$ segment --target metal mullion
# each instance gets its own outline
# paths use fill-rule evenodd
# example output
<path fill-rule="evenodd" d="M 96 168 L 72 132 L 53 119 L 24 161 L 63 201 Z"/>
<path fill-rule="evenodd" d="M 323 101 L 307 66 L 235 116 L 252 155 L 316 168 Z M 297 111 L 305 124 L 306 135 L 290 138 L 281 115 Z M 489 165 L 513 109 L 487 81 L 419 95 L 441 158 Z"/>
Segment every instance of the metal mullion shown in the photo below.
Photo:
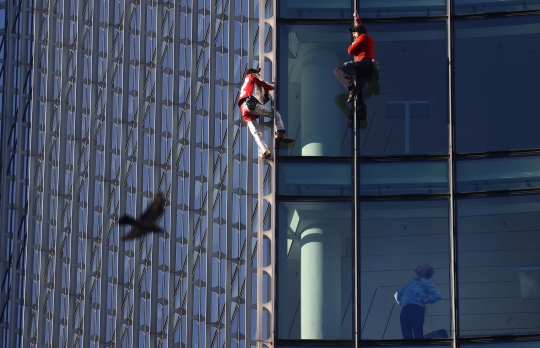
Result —
<path fill-rule="evenodd" d="M 179 47 L 181 6 L 174 1 L 172 10 L 174 14 L 174 35 L 172 39 L 174 46 L 174 51 L 172 56 L 173 70 L 172 116 L 172 152 L 170 168 L 171 172 L 171 193 L 169 197 L 171 228 L 169 235 L 170 245 L 171 249 L 169 255 L 169 269 L 168 303 L 169 305 L 167 318 L 168 318 L 166 335 L 163 335 L 172 346 L 174 338 L 174 330 L 178 322 L 180 327 L 182 320 L 181 309 L 175 310 L 176 299 L 173 297 L 177 284 L 175 276 L 180 274 L 179 284 L 182 280 L 182 274 L 176 270 L 176 258 L 183 255 L 171 256 L 172 252 L 176 250 L 176 243 L 182 244 L 182 239 L 177 237 L 177 232 L 179 229 L 177 225 L 178 195 L 178 179 L 179 175 L 176 170 L 176 156 L 179 146 L 178 141 L 178 137 L 174 132 L 179 119 L 178 113 L 180 104 L 179 95 L 175 87 L 180 85 L 179 72 L 179 61 L 180 51 Z M 175 318 L 175 314 L 179 315 L 178 319 Z M 176 329 L 182 332 L 181 328 Z M 176 296 L 181 297 L 178 293 Z"/>
<path fill-rule="evenodd" d="M 145 208 L 142 204 L 142 199 L 145 195 L 143 188 L 144 187 L 142 170 L 144 172 L 144 137 L 145 133 L 143 119 L 146 108 L 145 105 L 148 99 L 145 95 L 145 78 L 147 74 L 145 67 L 150 64 L 146 60 L 146 52 L 147 48 L 146 41 L 146 29 L 145 29 L 147 13 L 145 0 L 138 0 L 139 12 L 139 28 L 138 32 L 139 48 L 139 52 L 135 52 L 135 61 L 138 62 L 139 70 L 138 86 L 137 131 L 137 160 L 136 183 L 136 212 L 142 212 Z M 148 249 L 148 236 L 134 240 L 135 253 L 134 255 L 133 300 L 132 329 L 133 330 L 132 343 L 133 347 L 140 347 L 141 343 L 139 337 L 141 311 L 146 311 L 146 296 L 140 292 L 139 284 L 141 284 L 142 267 L 148 262 L 142 259 Z M 141 308 L 141 299 L 145 299 L 145 308 Z"/>
<path fill-rule="evenodd" d="M 235 1 L 230 1 L 228 9 L 228 22 L 229 28 L 228 33 L 228 37 L 223 36 L 222 44 L 224 50 L 227 45 L 228 63 L 227 73 L 228 71 L 227 86 L 229 99 L 227 117 L 227 148 L 228 152 L 227 161 L 227 192 L 234 187 L 233 183 L 234 176 L 241 173 L 234 173 L 234 142 L 236 133 L 235 130 L 234 113 L 235 107 L 233 98 L 237 96 L 234 93 L 234 25 Z M 218 283 L 225 289 L 225 303 L 221 304 L 221 296 L 218 295 L 218 319 L 220 314 L 221 306 L 226 306 L 231 302 L 232 294 L 232 268 L 234 264 L 232 258 L 233 250 L 231 232 L 234 226 L 230 223 L 232 216 L 229 211 L 229 207 L 233 206 L 232 194 L 229 191 L 226 198 L 227 202 L 226 212 L 227 212 L 226 220 L 227 228 L 226 253 L 225 258 L 222 262 L 226 262 L 225 273 L 225 284 Z M 225 315 L 225 346 L 232 346 L 230 324 L 227 319 L 229 316 Z M 239 184 L 239 196 L 241 199 L 241 184 Z M 237 123 L 239 133 L 240 131 L 241 123 Z M 238 159 L 241 163 L 242 157 L 240 152 Z M 241 239 L 241 228 L 239 228 L 239 239 Z M 231 311 L 225 308 L 226 315 Z M 240 332 L 240 322 L 238 326 L 238 332 Z M 222 15 L 223 17 L 227 14 L 223 11 Z M 224 19 L 222 26 L 226 25 Z M 238 264 L 242 261 L 240 257 Z"/>
<path fill-rule="evenodd" d="M 208 78 L 208 145 L 207 149 L 208 153 L 207 192 L 209 198 L 207 201 L 207 222 L 206 255 L 207 259 L 206 264 L 206 306 L 205 321 L 206 325 L 205 338 L 205 344 L 208 348 L 213 338 L 211 327 L 212 315 L 212 308 L 217 306 L 219 312 L 219 292 L 217 303 L 212 302 L 213 273 L 220 270 L 213 270 L 213 258 L 214 254 L 213 250 L 214 240 L 214 214 L 211 208 L 216 205 L 220 211 L 218 222 L 219 227 L 218 232 L 218 241 L 220 236 L 221 226 L 221 194 L 216 197 L 217 202 L 211 202 L 216 188 L 213 168 L 217 163 L 212 160 L 216 151 L 220 151 L 219 147 L 219 140 L 215 138 L 215 75 L 214 71 L 216 51 L 215 44 L 215 27 L 214 23 L 216 18 L 215 4 L 211 3 L 210 8 L 205 10 L 210 12 L 208 19 L 210 21 L 208 29 L 208 42 L 204 45 L 208 44 L 208 70 L 207 74 Z M 203 67 L 203 83 L 205 79 L 204 71 L 207 67 Z M 203 101 L 203 125 L 204 123 L 204 99 Z M 219 336 L 220 325 L 216 327 Z M 204 135 L 203 137 L 203 151 L 204 153 Z M 221 164 L 221 157 L 218 156 L 219 160 Z M 228 191 L 226 195 L 231 195 Z"/>
<path fill-rule="evenodd" d="M 164 5 L 152 0 L 151 4 L 155 12 L 155 28 L 156 34 L 151 34 L 155 46 L 152 48 L 156 50 L 156 58 L 152 63 L 154 67 L 155 78 L 154 82 L 155 94 L 153 101 L 155 112 L 153 129 L 149 132 L 154 134 L 154 154 L 149 154 L 149 158 L 152 158 L 152 165 L 154 173 L 154 182 L 149 184 L 150 191 L 155 195 L 158 191 L 162 191 L 166 199 L 167 192 L 162 187 L 158 187 L 161 177 L 161 168 L 166 171 L 165 163 L 161 162 L 161 158 L 157 157 L 161 152 L 161 138 L 165 135 L 162 131 L 162 117 L 163 71 L 161 64 L 163 55 L 162 44 L 164 42 L 160 24 L 164 22 L 162 12 Z M 151 272 L 152 270 L 150 298 L 152 300 L 150 306 L 150 325 L 149 329 L 152 334 L 150 338 L 150 346 L 155 347 L 160 343 L 158 339 L 161 328 L 157 328 L 158 306 L 158 293 L 159 251 L 159 241 L 162 237 L 165 241 L 165 235 L 153 233 L 147 235 L 147 240 L 152 239 L 152 255 Z M 166 246 L 163 242 L 164 250 Z"/>
<path fill-rule="evenodd" d="M 176 216 L 173 212 L 173 206 L 172 201 L 176 202 L 176 187 L 173 166 L 172 166 L 175 143 L 173 130 L 174 126 L 174 105 L 169 102 L 169 93 L 174 95 L 170 88 L 170 79 L 174 77 L 174 68 L 171 73 L 169 55 L 166 59 L 167 63 L 167 70 L 163 69 L 163 65 L 161 62 L 165 60 L 164 51 L 158 48 L 159 74 L 159 81 L 161 81 L 163 74 L 167 74 L 166 97 L 167 101 L 165 104 L 166 130 L 162 133 L 163 125 L 163 114 L 159 120 L 159 126 L 156 127 L 165 140 L 167 152 L 164 154 L 165 160 L 160 165 L 164 171 L 163 175 L 170 178 L 170 182 L 166 181 L 169 187 L 157 188 L 164 193 L 170 213 L 168 218 L 173 221 L 168 224 L 166 220 L 167 214 L 164 213 L 162 219 L 164 227 L 170 226 L 170 229 L 165 231 L 163 235 L 163 263 L 161 270 L 163 273 L 162 299 L 160 302 L 161 306 L 162 324 L 156 330 L 159 340 L 155 346 L 163 347 L 163 342 L 171 342 L 171 332 L 169 328 L 174 317 L 171 313 L 171 309 L 174 305 L 174 298 L 171 302 L 171 295 L 174 291 L 174 278 L 171 271 L 171 265 L 175 264 L 171 255 L 174 249 L 175 245 L 172 241 L 175 234 L 176 222 Z M 171 37 L 170 26 L 166 28 L 168 36 L 164 36 L 164 31 L 161 30 L 158 23 L 163 23 L 164 18 L 162 14 L 165 9 L 167 10 L 167 19 L 169 23 L 173 22 L 171 15 L 176 20 L 174 13 L 173 3 L 169 2 L 157 12 L 158 18 L 156 22 L 158 35 L 163 46 L 173 44 L 174 46 L 174 41 Z M 157 92 L 156 101 L 161 101 L 163 92 L 161 89 L 157 88 Z M 172 110 L 170 124 L 172 129 L 169 128 L 169 111 Z M 163 85 L 162 82 L 158 83 L 158 79 L 156 74 L 156 82 L 157 86 Z M 165 287 L 165 280 L 169 278 L 169 286 Z M 157 258 L 153 264 L 157 266 L 158 262 Z M 159 278 L 155 277 L 156 285 Z M 169 248 L 167 251 L 167 242 L 169 242 Z M 156 275 L 159 270 L 156 266 Z M 162 27 L 164 29 L 165 22 Z M 168 259 L 166 256 L 168 252 Z"/>
<path fill-rule="evenodd" d="M 193 275 L 195 263 L 194 262 L 194 210 L 201 207 L 195 207 L 194 178 L 195 168 L 190 166 L 195 159 L 196 123 L 196 96 L 197 98 L 196 80 L 197 72 L 195 68 L 197 57 L 197 49 L 196 40 L 192 37 L 187 40 L 191 47 L 190 88 L 189 87 L 190 95 L 189 105 L 190 113 L 190 128 L 188 144 L 189 144 L 189 163 L 190 167 L 188 172 L 189 183 L 188 204 L 189 209 L 188 224 L 188 254 L 187 295 L 186 316 L 187 320 L 186 327 L 186 346 L 189 347 L 193 346 L 193 321 L 197 319 L 193 314 L 194 300 L 194 286 Z M 191 5 L 192 22 L 191 33 L 196 35 L 198 22 L 198 5 L 196 0 L 187 0 L 187 2 L 191 1 Z M 189 14 L 189 5 L 187 11 Z"/>
<path fill-rule="evenodd" d="M 96 59 L 98 65 L 102 65 L 102 73 L 106 75 L 101 82 L 102 88 L 100 92 L 101 96 L 94 112 L 94 115 L 99 116 L 95 119 L 100 121 L 100 133 L 106 136 L 99 136 L 104 141 L 99 140 L 102 145 L 97 146 L 93 146 L 95 150 L 101 152 L 100 161 L 100 166 L 102 170 L 95 178 L 100 181 L 100 187 L 98 196 L 101 196 L 101 204 L 98 208 L 99 212 L 99 227 L 100 233 L 98 234 L 96 248 L 96 255 L 101 255 L 99 258 L 99 263 L 95 273 L 96 295 L 92 297 L 92 304 L 88 303 L 96 313 L 96 317 L 99 318 L 100 310 L 101 306 L 100 301 L 104 301 L 102 295 L 104 286 L 102 285 L 104 270 L 107 264 L 108 254 L 104 252 L 104 234 L 106 231 L 106 218 L 105 205 L 107 201 L 107 194 L 110 181 L 108 177 L 110 174 L 110 155 L 107 143 L 111 138 L 110 127 L 108 127 L 109 120 L 107 116 L 112 108 L 109 102 L 109 90 L 107 80 L 109 76 L 108 72 L 110 67 L 108 53 L 94 53 L 95 57 L 100 56 L 103 60 Z M 104 22 L 99 25 L 99 32 L 103 34 L 104 40 L 103 45 L 110 42 L 107 31 L 111 30 L 109 23 Z M 94 324 L 93 342 L 99 341 L 100 324 Z M 100 5 L 103 5 L 104 9 L 107 8 L 106 0 L 100 0 Z M 105 114 L 101 113 L 103 104 L 105 104 Z M 98 135 L 96 128 L 96 133 L 93 139 L 95 139 Z M 108 29 L 106 32 L 100 29 Z M 106 68 L 103 67 L 105 61 Z M 99 300 L 95 300 L 97 296 Z"/>
<path fill-rule="evenodd" d="M 264 231 L 264 215 L 261 209 L 259 215 L 259 242 L 258 267 L 258 283 L 260 287 L 258 303 L 258 310 L 261 326 L 265 308 L 268 312 L 269 316 L 268 321 L 268 341 L 264 342 L 266 346 L 270 348 L 274 346 L 275 318 L 275 278 L 275 258 L 276 238 L 275 234 L 276 228 L 276 202 L 275 198 L 276 182 L 276 151 L 274 151 L 274 162 L 269 162 L 270 186 L 270 191 L 265 196 L 264 191 L 264 174 L 262 170 L 259 170 L 259 193 L 260 199 L 266 199 L 270 205 L 271 217 L 271 225 L 269 230 Z M 259 57 L 263 67 L 267 57 L 270 61 L 274 77 L 267 75 L 275 81 L 277 60 L 276 51 L 277 40 L 276 35 L 276 14 L 274 10 L 272 16 L 266 20 L 265 15 L 265 8 L 261 0 L 259 11 Z M 264 37 L 265 29 L 265 24 L 269 25 L 272 32 L 272 50 L 265 54 L 265 45 L 266 37 Z M 269 278 L 269 287 L 268 302 L 263 304 L 264 273 L 267 273 Z M 269 258 L 270 261 L 268 266 L 264 266 L 264 237 L 266 237 L 270 243 Z M 272 140 L 274 119 L 270 120 L 270 135 Z M 274 107 L 276 106 L 277 92 L 274 92 Z M 257 344 L 263 345 L 262 340 Z"/>
<path fill-rule="evenodd" d="M 68 332 L 68 347 L 73 347 L 75 334 L 76 326 L 73 320 L 78 299 L 76 292 L 77 286 L 79 282 L 77 274 L 80 269 L 76 261 L 79 253 L 78 241 L 80 236 L 82 236 L 82 231 L 79 231 L 79 221 L 83 218 L 79 212 L 80 202 L 76 202 L 77 198 L 76 195 L 83 183 L 82 177 L 83 173 L 77 164 L 83 148 L 83 139 L 85 135 L 82 131 L 83 126 L 81 117 L 75 117 L 74 122 L 73 156 L 72 160 L 74 164 L 73 168 L 74 174 L 72 197 L 73 202 L 71 230 L 71 245 L 69 285 L 70 291 L 67 310 L 68 314 L 67 330 Z M 84 80 L 84 53 L 82 49 L 84 42 L 77 42 L 77 47 L 74 47 L 77 73 L 75 83 L 75 110 L 76 114 L 85 113 L 82 103 L 83 99 L 83 91 L 82 84 Z M 79 20 L 77 23 L 77 37 L 81 37 L 86 27 L 85 21 Z M 83 5 L 79 2 L 76 14 L 77 18 L 82 18 Z"/>
<path fill-rule="evenodd" d="M 195 80 L 200 83 L 200 87 L 192 90 L 191 96 L 193 101 L 192 106 L 192 125 L 190 131 L 190 158 L 194 164 L 197 160 L 196 150 L 200 150 L 200 158 L 199 160 L 201 171 L 198 176 L 192 175 L 193 189 L 199 184 L 201 188 L 200 195 L 201 206 L 197 207 L 190 202 L 190 207 L 193 207 L 200 212 L 199 219 L 202 223 L 198 224 L 199 232 L 199 251 L 198 260 L 194 265 L 192 275 L 198 269 L 198 279 L 192 283 L 197 286 L 198 295 L 198 303 L 193 304 L 198 307 L 198 314 L 193 316 L 199 325 L 196 333 L 198 345 L 203 345 L 201 331 L 207 331 L 207 318 L 202 310 L 202 303 L 207 299 L 202 297 L 202 289 L 207 287 L 207 280 L 202 278 L 202 261 L 204 253 L 208 257 L 207 239 L 208 237 L 208 224 L 212 225 L 212 220 L 209 216 L 209 201 L 212 194 L 209 190 L 208 185 L 208 180 L 205 178 L 203 170 L 204 166 L 204 131 L 205 127 L 204 116 L 204 88 L 205 80 L 203 63 L 206 44 L 204 40 L 200 41 L 197 37 L 195 48 L 192 52 L 194 58 L 192 59 L 192 84 Z M 205 24 L 205 8 L 200 9 L 193 3 L 196 13 L 192 22 L 193 23 L 197 22 L 197 28 L 204 28 Z M 199 144 L 196 139 L 199 132 L 197 122 L 199 116 L 201 120 L 201 140 Z M 205 200 L 203 195 L 205 184 L 207 187 Z M 198 101 L 201 97 L 201 110 L 198 109 Z M 202 14 L 202 21 L 199 21 L 199 14 Z M 202 73 L 200 77 L 198 76 L 200 67 Z M 194 229 L 192 234 L 196 235 L 196 229 Z M 204 221 L 206 221 L 206 230 L 204 228 Z M 193 29 L 192 33 L 197 32 Z M 195 170 L 190 171 L 194 174 Z M 194 248 L 197 248 L 194 243 Z M 200 53 L 198 53 L 200 47 Z"/>
<path fill-rule="evenodd" d="M 270 171 L 271 179 L 273 182 L 273 169 L 275 161 L 277 157 L 271 136 L 270 139 L 266 139 L 270 145 L 274 157 L 273 161 L 268 161 L 262 158 L 258 158 L 257 165 L 257 175 L 258 179 L 257 184 L 257 232 L 253 234 L 257 241 L 257 264 L 256 271 L 257 285 L 256 304 L 255 306 L 257 315 L 256 336 L 256 347 L 261 348 L 264 346 L 272 347 L 271 338 L 269 343 L 264 336 L 264 327 L 263 322 L 265 306 L 263 296 L 264 290 L 264 273 L 269 270 L 273 266 L 264 267 L 264 237 L 268 235 L 267 231 L 264 231 L 265 205 L 266 200 L 272 207 L 271 192 L 267 195 L 264 194 L 264 183 L 267 171 Z M 248 61 L 253 62 L 258 57 L 259 68 L 264 69 L 265 61 L 264 47 L 265 19 L 262 0 L 259 5 L 259 17 L 258 22 L 259 26 L 257 36 L 252 36 L 253 32 L 250 28 L 255 22 L 254 6 L 248 6 L 248 19 L 246 24 L 249 25 L 248 35 Z M 273 129 L 274 119 L 268 121 L 264 121 L 264 117 L 260 117 L 258 126 L 264 136 L 264 128 L 269 126 L 271 135 Z M 253 44 L 258 39 L 259 51 L 256 56 L 254 50 Z M 270 317 L 269 329 L 272 328 L 272 315 Z M 267 71 L 263 70 L 265 74 L 271 78 Z M 249 66 L 254 66 L 254 63 L 250 63 Z M 271 336 L 271 330 L 267 333 Z M 255 55 L 249 59 L 251 54 Z"/>
<path fill-rule="evenodd" d="M 453 128 L 454 124 L 453 96 L 453 37 L 452 33 L 453 27 L 452 19 L 453 13 L 453 0 L 447 0 L 447 17 L 446 21 L 447 27 L 447 35 L 448 83 L 448 114 L 449 118 L 448 125 L 448 140 L 449 146 L 448 150 L 449 154 L 448 165 L 449 193 L 450 193 L 449 202 L 449 244 L 450 248 L 449 252 L 450 256 L 450 297 L 452 332 L 452 348 L 458 348 L 457 337 L 458 333 L 457 306 L 458 301 L 457 296 L 458 291 L 457 286 L 457 232 L 455 228 L 456 224 L 455 209 L 454 203 L 455 201 L 454 192 L 455 188 L 454 177 L 455 170 L 454 151 L 454 141 Z"/>
<path fill-rule="evenodd" d="M 238 195 L 240 203 L 242 198 L 241 171 L 240 166 L 238 174 L 235 171 L 235 158 L 241 163 L 242 159 L 241 153 L 237 156 L 234 155 L 234 142 L 236 134 L 235 129 L 234 114 L 235 106 L 233 82 L 234 80 L 234 21 L 235 1 L 230 1 L 228 9 L 228 15 L 222 9 L 222 26 L 225 27 L 225 16 L 228 16 L 229 34 L 228 38 L 223 35 L 222 44 L 222 53 L 227 53 L 228 59 L 227 95 L 229 98 L 227 105 L 227 141 L 226 149 L 221 149 L 222 153 L 227 149 L 227 161 L 226 165 L 227 175 L 226 188 L 227 192 L 226 203 L 226 215 L 225 219 L 226 229 L 226 253 L 219 263 L 226 262 L 225 273 L 225 284 L 221 284 L 221 276 L 219 277 L 218 288 L 218 310 L 227 305 L 232 299 L 232 285 L 233 247 L 233 235 L 232 231 L 235 226 L 232 222 L 233 221 L 232 208 L 234 203 L 233 198 L 234 179 L 237 175 L 239 179 Z M 224 324 L 225 336 L 224 345 L 227 347 L 232 346 L 232 339 L 231 326 L 227 316 Z M 238 206 L 238 244 L 241 240 L 242 225 L 240 210 L 240 204 Z M 239 346 L 240 340 L 241 325 L 239 319 L 237 337 Z M 225 303 L 221 304 L 221 294 L 223 288 L 224 290 Z M 240 267 L 242 260 L 241 255 L 238 256 L 238 267 Z M 251 322 L 250 316 L 246 315 L 246 322 Z M 241 121 L 237 123 L 240 134 Z M 225 52 L 226 40 L 229 48 Z M 222 86 L 225 78 L 222 73 Z M 251 308 L 247 302 L 245 307 Z M 238 245 L 238 251 L 240 252 L 240 248 Z M 248 293 L 251 293 L 251 289 L 249 289 Z M 250 309 L 245 311 L 250 313 Z M 221 273 L 221 266 L 219 270 Z"/>
<path fill-rule="evenodd" d="M 353 280 L 354 301 L 353 306 L 353 331 L 354 347 L 359 348 L 361 337 L 359 316 L 361 312 L 360 303 L 360 290 L 359 281 L 361 276 L 361 272 L 359 252 L 360 248 L 359 227 L 359 179 L 359 166 L 360 166 L 358 142 L 359 142 L 357 127 L 356 107 L 354 108 L 353 135 L 353 190 L 354 194 L 353 201 L 353 244 L 354 248 L 353 273 L 354 271 Z M 358 13 L 359 8 L 357 7 L 358 1 L 353 1 L 353 13 Z"/>
<path fill-rule="evenodd" d="M 254 254 L 251 254 L 256 250 L 260 252 L 261 246 L 258 239 L 258 233 L 253 231 L 254 222 L 248 219 L 252 216 L 260 216 L 262 202 L 259 200 L 258 193 L 253 191 L 254 186 L 254 182 L 253 178 L 263 166 L 264 160 L 257 157 L 254 158 L 254 154 L 258 152 L 258 148 L 249 135 L 249 131 L 247 131 L 245 141 L 247 142 L 246 153 L 247 169 L 246 174 L 247 186 L 247 190 L 246 194 L 248 198 L 246 206 L 246 216 L 248 220 L 246 224 L 247 253 L 246 258 L 246 275 L 249 274 L 256 279 L 259 265 L 255 268 L 253 266 Z M 246 341 L 249 337 L 250 344 L 259 347 L 260 331 L 261 324 L 259 318 L 259 314 L 256 310 L 256 324 L 254 328 L 251 324 L 252 319 L 251 314 L 252 309 L 257 310 L 257 303 L 253 304 L 252 295 L 252 291 L 246 292 L 246 312 L 249 312 L 250 322 L 246 321 Z M 243 41 L 240 37 L 240 59 L 242 62 L 242 55 L 246 50 L 248 59 L 248 66 L 254 66 L 253 47 L 243 47 Z M 253 7 L 249 5 L 248 16 L 246 23 L 239 23 L 250 25 L 249 19 L 253 16 Z M 248 30 L 248 45 L 253 43 L 253 36 L 251 30 Z M 257 193 L 257 205 L 253 206 L 253 198 Z M 256 282 L 257 288 L 256 287 L 257 294 L 261 289 L 261 285 Z M 257 166 L 257 172 L 253 169 L 255 163 Z M 241 10 L 240 19 L 244 18 Z M 243 84 L 242 79 L 239 84 Z M 261 118 L 258 122 L 263 122 Z M 255 335 L 252 334 L 255 329 Z M 234 22 L 233 24 L 233 32 L 234 30 Z M 242 32 L 241 37 L 243 36 L 243 29 Z M 241 66 L 241 69 L 246 67 Z M 240 69 L 240 74 L 243 74 Z M 255 336 L 254 340 L 251 338 Z"/>
<path fill-rule="evenodd" d="M 128 135 L 134 124 L 128 124 L 129 96 L 135 96 L 136 91 L 129 91 L 129 80 L 131 63 L 130 58 L 131 42 L 130 37 L 131 33 L 129 19 L 133 11 L 132 2 L 125 0 L 123 22 L 119 23 L 123 31 L 123 55 L 119 58 L 123 64 L 122 96 L 122 114 L 121 118 L 122 122 L 119 126 L 121 127 L 120 154 L 120 163 L 121 181 L 118 188 L 119 190 L 119 216 L 126 214 L 126 203 L 129 189 L 126 184 L 127 178 L 126 174 L 130 164 L 134 163 L 130 153 L 126 153 L 128 146 Z M 122 347 L 124 335 L 129 326 L 129 320 L 124 318 L 124 312 L 130 311 L 122 308 L 124 301 L 129 310 L 129 300 L 125 298 L 130 296 L 130 290 L 131 284 L 124 281 L 125 277 L 131 276 L 125 272 L 126 266 L 130 270 L 129 263 L 126 259 L 134 256 L 131 250 L 126 251 L 125 245 L 120 245 L 119 244 L 118 253 L 117 272 L 119 277 L 116 290 L 115 302 L 116 326 L 111 338 L 115 338 L 113 342 L 117 347 Z M 120 236 L 127 232 L 124 228 L 119 229 L 119 233 L 118 240 L 120 244 Z"/>

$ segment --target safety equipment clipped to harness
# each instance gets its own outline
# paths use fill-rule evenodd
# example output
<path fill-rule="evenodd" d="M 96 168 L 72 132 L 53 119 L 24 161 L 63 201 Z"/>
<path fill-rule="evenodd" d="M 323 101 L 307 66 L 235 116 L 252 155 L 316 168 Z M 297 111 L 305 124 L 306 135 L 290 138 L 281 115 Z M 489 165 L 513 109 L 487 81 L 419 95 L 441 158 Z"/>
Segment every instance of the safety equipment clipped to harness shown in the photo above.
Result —
<path fill-rule="evenodd" d="M 250 97 L 247 97 L 245 102 L 248 109 L 250 111 L 254 110 L 257 106 L 257 104 L 259 104 L 258 100 L 254 97 L 252 96 L 248 96 Z"/>

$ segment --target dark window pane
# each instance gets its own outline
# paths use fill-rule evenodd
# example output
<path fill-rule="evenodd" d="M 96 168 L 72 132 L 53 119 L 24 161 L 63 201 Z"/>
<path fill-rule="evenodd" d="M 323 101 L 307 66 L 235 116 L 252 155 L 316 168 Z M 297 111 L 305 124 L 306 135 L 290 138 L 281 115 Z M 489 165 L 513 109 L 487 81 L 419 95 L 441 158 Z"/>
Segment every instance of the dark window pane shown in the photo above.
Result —
<path fill-rule="evenodd" d="M 291 195 L 329 195 L 336 196 L 353 195 L 352 184 L 352 163 L 294 163 L 282 162 L 279 166 L 279 183 L 278 194 Z"/>
<path fill-rule="evenodd" d="M 351 345 L 323 345 L 325 346 L 317 345 L 304 345 L 300 346 L 296 345 L 293 346 L 289 345 L 277 345 L 277 348 L 322 348 L 320 347 L 329 348 L 349 348 L 353 347 L 353 344 L 349 344 Z"/>
<path fill-rule="evenodd" d="M 540 330 L 540 195 L 525 195 L 521 196 L 463 199 L 457 201 L 458 264 L 460 336 L 483 336 L 525 334 L 538 334 Z"/>
<path fill-rule="evenodd" d="M 501 0 L 497 1 L 493 0 L 453 0 L 454 8 L 454 14 L 474 14 L 481 13 L 500 12 L 523 11 L 532 10 L 540 8 L 540 0 L 529 0 L 525 1 L 521 0 Z"/>
<path fill-rule="evenodd" d="M 435 344 L 431 343 L 428 345 L 409 345 L 411 344 L 403 345 L 384 345 L 385 348 L 405 348 L 403 347 L 412 348 L 425 348 L 429 347 L 440 348 L 450 348 L 453 346 L 450 344 Z M 361 347 L 364 348 L 371 348 L 382 347 L 380 346 L 373 346 L 375 345 L 370 346 L 362 343 Z"/>
<path fill-rule="evenodd" d="M 405 17 L 418 17 L 441 16 L 446 15 L 446 0 L 407 1 L 379 0 L 362 0 L 360 3 L 360 11 L 362 18 L 382 18 Z"/>
<path fill-rule="evenodd" d="M 538 83 L 540 76 L 538 65 L 540 58 L 540 15 L 493 18 L 457 21 L 455 27 L 455 121 L 456 151 L 462 153 L 539 148 L 540 139 L 538 135 L 540 103 L 538 96 Z"/>
<path fill-rule="evenodd" d="M 375 56 L 380 65 L 379 78 L 375 75 L 369 86 L 365 96 L 367 105 L 367 120 L 360 123 L 360 138 L 359 147 L 361 155 L 431 154 L 448 152 L 448 114 L 446 24 L 442 22 L 416 23 L 405 23 L 371 24 L 366 28 L 375 41 Z"/>
<path fill-rule="evenodd" d="M 282 18 L 351 18 L 352 21 L 352 0 L 334 0 L 330 1 L 326 0 L 278 0 L 280 10 L 278 15 Z"/>
<path fill-rule="evenodd" d="M 428 301 L 424 325 L 418 324 L 424 331 L 418 336 L 427 338 L 449 336 L 451 332 L 449 270 L 449 205 L 447 200 L 360 202 L 360 259 L 361 279 L 360 298 L 362 339 L 403 339 L 401 324 L 411 324 L 417 321 L 400 320 L 401 307 L 397 302 L 399 298 L 405 313 L 416 308 L 421 320 L 424 309 L 420 300 Z M 430 280 L 416 280 L 416 268 L 427 263 L 436 271 Z M 433 285 L 440 293 L 440 298 L 433 289 Z M 394 297 L 398 291 L 400 296 Z M 406 335 L 412 330 L 406 330 Z"/>
<path fill-rule="evenodd" d="M 347 92 L 334 75 L 333 69 L 352 58 L 346 53 L 352 37 L 347 31 L 347 26 L 341 25 L 281 25 L 279 33 L 280 51 L 278 88 L 279 92 L 278 108 L 283 116 L 288 136 L 296 139 L 295 143 L 279 151 L 283 155 L 308 156 L 352 156 L 352 129 L 348 127 L 351 108 L 346 102 Z"/>
<path fill-rule="evenodd" d="M 467 348 L 537 348 L 540 344 L 538 341 L 524 342 L 520 342 L 515 341 L 511 342 L 498 342 L 484 343 L 464 344 L 460 344 L 460 347 Z"/>
<path fill-rule="evenodd" d="M 320 202 L 281 202 L 278 207 L 278 260 L 277 321 L 277 338 L 282 339 L 352 339 L 353 287 L 353 278 L 352 203 Z"/>
<path fill-rule="evenodd" d="M 365 163 L 360 163 L 360 195 L 387 195 L 410 194 L 423 194 L 448 193 L 448 166 L 447 161 L 439 161 L 435 162 L 387 162 Z"/>
<path fill-rule="evenodd" d="M 540 188 L 540 157 L 536 156 L 525 156 L 523 157 L 499 158 L 464 160 L 456 161 L 456 190 L 459 192 L 475 192 L 518 189 Z"/>

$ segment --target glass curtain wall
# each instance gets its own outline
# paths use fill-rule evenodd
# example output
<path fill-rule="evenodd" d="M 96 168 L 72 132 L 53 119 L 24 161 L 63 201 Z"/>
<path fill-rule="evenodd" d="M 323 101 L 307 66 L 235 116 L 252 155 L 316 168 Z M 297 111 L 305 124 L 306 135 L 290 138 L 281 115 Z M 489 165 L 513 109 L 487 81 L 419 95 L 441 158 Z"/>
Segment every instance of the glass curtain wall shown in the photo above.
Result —
<path fill-rule="evenodd" d="M 279 148 L 277 168 L 277 269 L 276 342 L 278 347 L 354 347 L 356 338 L 361 346 L 454 347 L 532 347 L 540 344 L 540 193 L 539 130 L 540 28 L 540 2 L 445 0 L 405 1 L 326 1 L 278 0 L 278 68 L 280 97 L 278 105 L 296 141 L 293 146 Z M 366 91 L 367 117 L 355 119 L 354 106 L 346 103 L 347 91 L 337 81 L 332 70 L 351 58 L 346 51 L 353 39 L 346 29 L 354 23 L 351 15 L 356 9 L 375 44 L 375 57 L 381 69 L 371 80 Z M 351 298 L 352 314 L 346 298 L 351 285 L 356 292 Z M 309 230 L 318 230 L 316 241 L 308 241 Z M 339 220 L 326 225 L 316 219 Z M 354 243 L 352 250 L 342 245 L 349 240 Z M 334 259 L 341 254 L 341 264 Z"/>
<path fill-rule="evenodd" d="M 266 21 L 274 16 L 276 7 L 259 0 L 0 0 L 0 347 L 253 347 L 270 336 L 257 328 L 263 325 L 262 283 L 257 280 L 262 250 L 256 223 L 264 218 L 269 205 L 258 199 L 270 184 L 258 180 L 258 172 L 267 173 L 269 164 L 258 159 L 256 146 L 241 118 L 236 101 L 246 67 L 261 67 L 266 80 L 273 78 L 267 55 L 274 49 Z M 164 195 L 164 214 L 155 222 L 163 231 L 123 241 L 131 227 L 117 225 L 121 215 L 141 216 L 159 192 Z"/>

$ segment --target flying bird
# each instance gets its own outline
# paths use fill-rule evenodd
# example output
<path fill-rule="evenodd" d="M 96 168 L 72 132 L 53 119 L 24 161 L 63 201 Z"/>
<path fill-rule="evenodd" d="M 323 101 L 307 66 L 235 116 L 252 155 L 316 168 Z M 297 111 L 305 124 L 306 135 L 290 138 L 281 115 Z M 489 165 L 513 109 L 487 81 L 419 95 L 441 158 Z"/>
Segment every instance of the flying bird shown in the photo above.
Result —
<path fill-rule="evenodd" d="M 134 219 L 133 217 L 126 215 L 122 216 L 118 221 L 119 225 L 131 225 L 131 232 L 121 238 L 125 240 L 140 237 L 150 232 L 160 232 L 164 230 L 156 225 L 156 220 L 160 217 L 164 210 L 165 202 L 162 193 L 157 193 L 152 203 L 139 219 Z"/>

